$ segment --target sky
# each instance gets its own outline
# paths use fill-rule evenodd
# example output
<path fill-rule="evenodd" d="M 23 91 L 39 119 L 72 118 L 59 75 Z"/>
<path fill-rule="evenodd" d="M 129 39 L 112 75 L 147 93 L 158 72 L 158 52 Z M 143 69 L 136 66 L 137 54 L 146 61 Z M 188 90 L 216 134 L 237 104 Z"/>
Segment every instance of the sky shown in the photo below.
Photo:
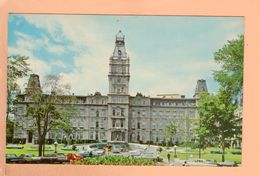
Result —
<path fill-rule="evenodd" d="M 180 16 L 120 16 L 98 15 L 60 15 L 26 14 L 10 14 L 8 22 L 8 56 L 17 54 L 31 57 L 28 61 L 33 73 L 38 74 L 42 83 L 45 75 L 58 75 L 62 76 L 63 82 L 70 84 L 75 95 L 87 95 L 99 92 L 105 96 L 108 92 L 108 83 L 109 59 L 114 49 L 115 36 L 120 29 L 125 36 L 126 50 L 130 58 L 130 75 L 129 91 L 130 95 L 135 95 L 140 91 L 143 95 L 155 97 L 156 95 L 165 93 L 186 95 L 186 97 L 192 97 L 194 93 L 197 80 L 202 79 L 206 80 L 209 92 L 214 93 L 218 91 L 218 83 L 213 80 L 212 72 L 221 68 L 214 61 L 214 53 L 224 46 L 227 41 L 234 39 L 239 35 L 244 33 L 244 19 L 241 17 L 202 17 Z M 29 78 L 27 77 L 17 80 L 23 91 Z"/>

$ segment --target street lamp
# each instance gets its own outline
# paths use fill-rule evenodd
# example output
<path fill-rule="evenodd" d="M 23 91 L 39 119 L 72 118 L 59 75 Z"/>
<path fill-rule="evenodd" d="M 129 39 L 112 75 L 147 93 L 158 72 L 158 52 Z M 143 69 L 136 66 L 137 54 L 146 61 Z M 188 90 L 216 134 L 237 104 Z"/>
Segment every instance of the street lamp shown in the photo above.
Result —
<path fill-rule="evenodd" d="M 174 145 L 174 158 L 177 158 L 177 147 L 178 146 Z"/>
<path fill-rule="evenodd" d="M 54 143 L 55 149 L 55 153 L 57 153 L 57 149 L 58 143 L 56 140 Z"/>

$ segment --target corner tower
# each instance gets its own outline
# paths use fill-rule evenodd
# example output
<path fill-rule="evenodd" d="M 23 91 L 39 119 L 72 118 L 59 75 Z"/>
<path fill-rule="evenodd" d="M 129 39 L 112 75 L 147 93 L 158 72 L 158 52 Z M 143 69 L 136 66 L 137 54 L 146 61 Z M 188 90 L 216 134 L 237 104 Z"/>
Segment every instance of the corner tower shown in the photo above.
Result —
<path fill-rule="evenodd" d="M 109 72 L 108 76 L 109 82 L 108 107 L 108 127 L 109 125 L 108 134 L 108 141 L 117 141 L 128 142 L 128 128 L 129 94 L 129 82 L 130 78 L 129 69 L 129 58 L 126 51 L 125 46 L 125 37 L 121 31 L 119 31 L 116 36 L 115 41 L 115 47 L 112 55 L 109 60 Z"/>
<path fill-rule="evenodd" d="M 192 97 L 198 98 L 199 94 L 199 93 L 204 92 L 208 93 L 207 84 L 206 85 L 206 80 L 202 79 L 201 79 L 197 81 L 197 83 L 194 96 Z"/>

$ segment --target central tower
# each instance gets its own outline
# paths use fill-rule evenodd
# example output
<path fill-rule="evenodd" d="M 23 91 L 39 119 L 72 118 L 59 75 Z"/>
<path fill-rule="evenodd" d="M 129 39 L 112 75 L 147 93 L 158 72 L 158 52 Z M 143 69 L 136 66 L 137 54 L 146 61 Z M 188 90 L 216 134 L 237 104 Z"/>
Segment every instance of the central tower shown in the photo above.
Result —
<path fill-rule="evenodd" d="M 129 82 L 130 78 L 129 69 L 129 58 L 126 51 L 125 46 L 125 37 L 121 31 L 119 31 L 116 36 L 115 43 L 115 47 L 112 55 L 109 60 L 109 73 L 108 77 L 109 81 L 108 107 L 108 141 L 117 141 L 128 142 L 128 128 L 129 106 Z"/>

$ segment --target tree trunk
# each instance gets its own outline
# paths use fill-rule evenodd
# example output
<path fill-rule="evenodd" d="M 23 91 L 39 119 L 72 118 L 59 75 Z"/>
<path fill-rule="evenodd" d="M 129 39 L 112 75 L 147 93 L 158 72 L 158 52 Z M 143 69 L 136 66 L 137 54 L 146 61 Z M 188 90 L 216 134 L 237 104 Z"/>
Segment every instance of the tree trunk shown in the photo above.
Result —
<path fill-rule="evenodd" d="M 201 147 L 199 147 L 199 160 L 201 157 Z"/>
<path fill-rule="evenodd" d="M 225 160 L 225 145 L 223 137 L 222 139 L 222 162 L 226 161 Z"/>
<path fill-rule="evenodd" d="M 38 156 L 42 156 L 42 152 L 43 148 L 42 140 L 39 136 L 39 140 L 38 144 L 39 142 L 38 147 Z"/>
<path fill-rule="evenodd" d="M 43 147 L 43 156 L 45 156 L 45 140 L 44 138 Z"/>

